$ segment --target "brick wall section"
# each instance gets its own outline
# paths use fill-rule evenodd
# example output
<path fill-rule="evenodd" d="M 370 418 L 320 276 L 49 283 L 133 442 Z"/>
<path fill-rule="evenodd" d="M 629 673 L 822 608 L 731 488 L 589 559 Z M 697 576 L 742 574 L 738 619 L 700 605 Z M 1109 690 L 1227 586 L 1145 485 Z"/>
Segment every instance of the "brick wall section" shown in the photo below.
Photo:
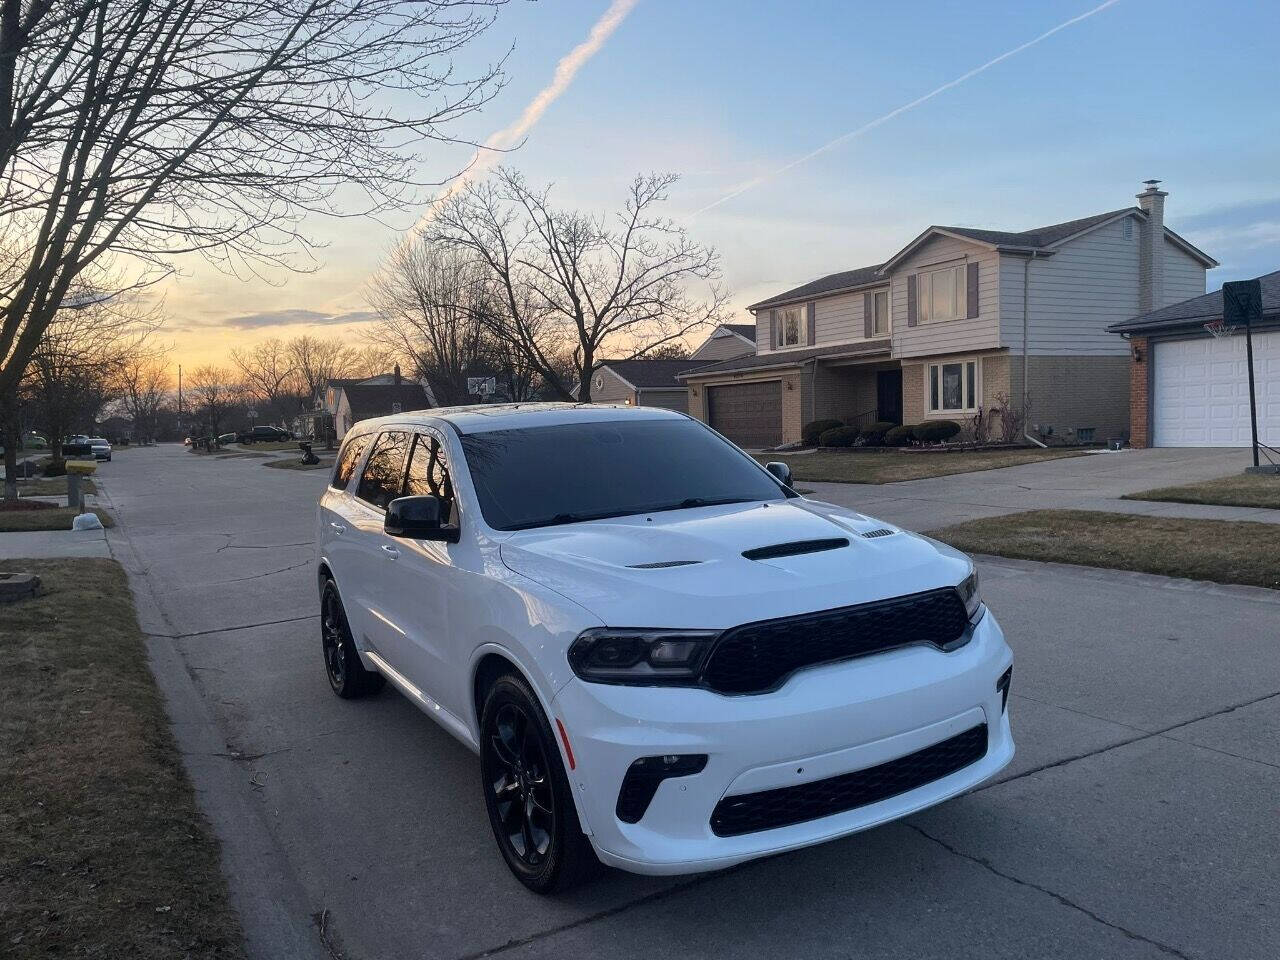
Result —
<path fill-rule="evenodd" d="M 903 424 L 918 424 L 924 419 L 926 406 L 925 399 L 925 367 L 921 364 L 903 365 Z"/>
<path fill-rule="evenodd" d="M 1141 360 L 1130 360 L 1129 369 L 1130 445 L 1136 448 L 1147 448 L 1151 441 L 1149 428 L 1150 420 L 1149 391 L 1150 382 L 1149 345 L 1147 338 L 1133 338 L 1130 342 L 1132 350 L 1140 354 Z"/>
<path fill-rule="evenodd" d="M 1129 358 L 1122 356 L 1033 356 L 1028 359 L 1029 430 L 1038 425 L 1043 431 L 1052 426 L 1052 433 L 1046 435 L 1059 442 L 1074 442 L 1074 428 L 1094 428 L 1094 442 L 1102 443 L 1111 437 L 1124 437 L 1130 435 L 1130 403 Z M 1015 404 L 1020 404 L 1022 396 L 1022 357 L 1010 355 L 1009 359 L 1011 396 Z"/>
<path fill-rule="evenodd" d="M 815 377 L 816 402 L 811 405 L 806 395 L 805 423 L 812 419 L 839 419 L 846 422 L 876 407 L 877 403 L 876 369 L 870 366 L 851 366 L 835 367 L 819 365 Z M 812 374 L 806 373 L 806 382 Z"/>
<path fill-rule="evenodd" d="M 808 406 L 805 390 L 805 378 L 798 372 L 784 374 L 781 378 L 782 400 L 782 443 L 800 442 L 802 438 L 802 428 L 805 417 L 804 411 Z"/>

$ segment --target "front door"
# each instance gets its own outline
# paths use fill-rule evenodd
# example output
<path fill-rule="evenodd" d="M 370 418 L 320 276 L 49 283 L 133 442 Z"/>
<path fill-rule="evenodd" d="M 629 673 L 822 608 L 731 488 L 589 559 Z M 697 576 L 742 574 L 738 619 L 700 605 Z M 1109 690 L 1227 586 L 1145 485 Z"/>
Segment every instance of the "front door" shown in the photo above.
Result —
<path fill-rule="evenodd" d="M 388 618 L 395 624 L 394 651 L 387 651 L 393 666 L 430 699 L 461 721 L 465 714 L 465 704 L 458 701 L 456 677 L 466 664 L 458 662 L 451 645 L 459 639 L 451 635 L 449 623 L 450 608 L 459 602 L 455 596 L 460 575 L 453 562 L 461 547 L 446 542 L 386 537 L 397 555 L 394 563 L 385 566 Z M 442 500 L 441 525 L 454 526 L 460 521 L 447 455 L 437 435 L 420 432 L 413 438 L 404 484 L 404 496 L 434 495 Z"/>
<path fill-rule="evenodd" d="M 877 420 L 884 422 L 902 424 L 902 371 L 899 369 L 877 371 Z"/>

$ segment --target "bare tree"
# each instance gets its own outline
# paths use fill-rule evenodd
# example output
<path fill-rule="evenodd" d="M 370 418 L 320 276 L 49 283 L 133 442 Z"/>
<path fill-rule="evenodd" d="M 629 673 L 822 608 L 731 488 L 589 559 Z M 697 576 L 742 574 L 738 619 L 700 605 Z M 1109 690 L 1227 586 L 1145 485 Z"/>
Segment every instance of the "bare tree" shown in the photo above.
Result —
<path fill-rule="evenodd" d="M 54 464 L 62 462 L 61 444 L 75 429 L 90 430 L 100 410 L 118 395 L 121 369 L 145 348 L 146 341 L 158 321 L 151 312 L 126 298 L 103 297 L 88 299 L 83 307 L 62 309 L 44 331 L 25 370 L 18 395 L 34 420 L 47 432 Z"/>
<path fill-rule="evenodd" d="M 241 375 L 245 395 L 266 412 L 265 420 L 282 421 L 297 411 L 299 401 L 296 372 L 297 367 L 287 343 L 278 338 L 270 338 L 243 349 L 232 348 L 229 355 Z"/>
<path fill-rule="evenodd" d="M 105 288 L 104 273 L 129 268 L 128 287 L 152 284 L 169 272 L 175 256 L 197 251 L 231 273 L 309 268 L 311 248 L 299 225 L 305 214 L 380 215 L 425 197 L 420 144 L 450 140 L 454 122 L 485 103 L 501 85 L 498 66 L 462 77 L 451 59 L 485 30 L 503 0 L 86 0 L 0 0 L 0 397 L 11 398 L 46 329 L 77 282 Z"/>
<path fill-rule="evenodd" d="M 593 372 L 602 360 L 642 357 L 721 317 L 725 302 L 717 252 L 693 242 L 682 227 L 654 213 L 676 178 L 670 175 L 640 176 L 632 182 L 623 209 L 610 219 L 552 207 L 548 188 L 533 191 L 518 173 L 502 168 L 493 180 L 468 185 L 440 204 L 425 233 L 425 240 L 462 253 L 483 270 L 485 286 L 497 308 L 492 321 L 495 336 L 519 350 L 555 395 L 568 400 L 575 385 L 581 400 L 589 400 Z M 573 380 L 563 376 L 556 361 L 565 354 L 571 358 Z"/>
<path fill-rule="evenodd" d="M 209 435 L 216 439 L 221 433 L 221 427 L 229 411 L 241 402 L 240 385 L 233 371 L 227 368 L 207 364 L 196 369 L 189 376 L 186 388 L 187 395 L 191 398 L 193 408 Z"/>
<path fill-rule="evenodd" d="M 303 335 L 294 338 L 288 342 L 289 357 L 294 367 L 298 382 L 295 388 L 303 397 L 308 407 L 330 379 L 356 376 L 358 357 L 356 351 L 346 345 L 340 339 Z"/>
<path fill-rule="evenodd" d="M 124 415 L 134 422 L 134 438 L 139 442 L 149 442 L 155 439 L 159 431 L 160 413 L 165 409 L 173 389 L 173 380 L 168 363 L 161 357 L 141 352 L 123 362 L 118 375 L 119 380 L 120 408 Z"/>
<path fill-rule="evenodd" d="M 445 405 L 470 403 L 467 387 L 467 375 L 489 368 L 491 349 L 488 320 L 492 310 L 481 270 L 462 253 L 416 239 L 395 246 L 369 284 L 368 300 L 381 317 L 369 335 L 375 343 L 386 345 L 411 360 L 415 376 L 427 381 L 438 404 Z"/>
<path fill-rule="evenodd" d="M 352 348 L 352 358 L 347 370 L 349 376 L 366 378 L 388 373 L 399 363 L 400 355 L 391 345 L 375 342 L 366 342 L 361 346 Z"/>

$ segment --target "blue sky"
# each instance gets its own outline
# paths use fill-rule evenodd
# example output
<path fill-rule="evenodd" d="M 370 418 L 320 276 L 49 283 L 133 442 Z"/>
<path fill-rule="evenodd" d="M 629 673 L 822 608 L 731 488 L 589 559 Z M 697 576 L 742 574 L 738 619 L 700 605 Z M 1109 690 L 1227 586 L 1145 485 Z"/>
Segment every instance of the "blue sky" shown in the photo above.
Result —
<path fill-rule="evenodd" d="M 687 221 L 696 239 L 718 247 L 736 307 L 822 274 L 882 261 L 931 223 L 1022 229 L 1130 205 L 1143 179 L 1160 177 L 1169 191 L 1167 223 L 1224 263 L 1210 274 L 1210 286 L 1280 268 L 1280 128 L 1277 124 L 1274 40 L 1280 30 L 1280 4 L 1122 0 L 893 119 L 694 218 L 694 211 L 1098 5 L 1084 0 L 867 3 L 704 0 L 640 0 L 517 149 L 504 160 L 536 182 L 553 181 L 558 202 L 586 209 L 613 209 L 636 172 L 669 171 L 682 174 L 667 211 Z M 361 286 L 396 233 L 380 225 L 315 221 L 310 230 L 328 243 L 319 271 L 274 285 L 231 281 L 193 261 L 167 294 L 179 359 L 213 360 L 229 341 L 302 332 L 359 332 L 360 326 L 323 322 L 362 309 Z M 456 131 L 481 140 L 512 122 L 609 6 L 608 0 L 513 0 L 462 68 L 499 56 L 514 42 L 503 93 Z M 442 176 L 466 162 L 468 149 L 436 151 L 431 171 Z"/>

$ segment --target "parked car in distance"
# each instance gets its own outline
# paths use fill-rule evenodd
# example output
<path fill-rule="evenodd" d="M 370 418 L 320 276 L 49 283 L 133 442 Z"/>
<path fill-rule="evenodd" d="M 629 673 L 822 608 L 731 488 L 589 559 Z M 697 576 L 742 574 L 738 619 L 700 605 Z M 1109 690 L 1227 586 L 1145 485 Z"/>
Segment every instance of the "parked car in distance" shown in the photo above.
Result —
<path fill-rule="evenodd" d="M 95 460 L 111 461 L 112 457 L 112 445 L 104 438 L 98 437 L 96 438 L 89 438 L 88 442 L 93 456 Z"/>
<path fill-rule="evenodd" d="M 219 444 L 230 444 L 238 441 L 238 434 L 233 432 L 228 432 L 218 436 L 217 440 Z"/>
<path fill-rule="evenodd" d="M 532 404 L 449 408 L 363 421 L 349 431 L 318 507 L 317 558 L 323 661 L 332 691 L 346 699 L 377 692 L 387 680 L 480 757 L 479 786 L 500 853 L 517 879 L 540 894 L 565 888 L 586 875 L 596 861 L 641 874 L 681 874 L 715 869 L 847 835 L 937 804 L 987 780 L 1008 763 L 1015 752 L 1006 708 L 1013 656 L 994 617 L 981 602 L 974 563 L 949 547 L 846 509 L 799 496 L 783 463 L 761 466 L 710 428 L 680 413 L 652 408 Z"/>
<path fill-rule="evenodd" d="M 246 431 L 241 431 L 236 435 L 239 442 L 249 444 L 256 442 L 277 442 L 292 439 L 292 434 L 288 431 L 277 427 L 266 425 L 257 425 Z"/>

